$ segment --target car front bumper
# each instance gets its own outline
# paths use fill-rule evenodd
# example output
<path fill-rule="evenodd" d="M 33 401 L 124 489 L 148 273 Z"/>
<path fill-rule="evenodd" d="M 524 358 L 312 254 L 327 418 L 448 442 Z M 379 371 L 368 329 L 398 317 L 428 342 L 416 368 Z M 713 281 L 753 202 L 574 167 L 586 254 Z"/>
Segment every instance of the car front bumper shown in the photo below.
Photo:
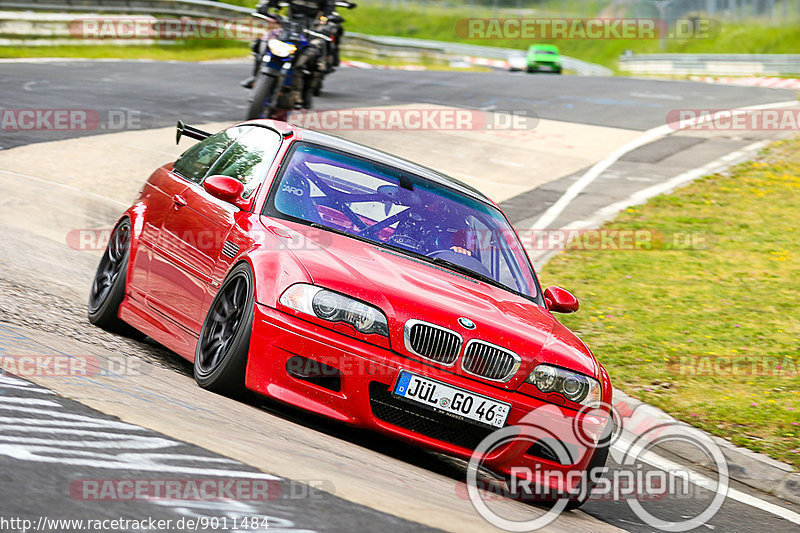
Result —
<path fill-rule="evenodd" d="M 391 391 L 399 370 L 406 370 L 513 405 L 505 425 L 538 428 L 525 438 L 515 438 L 490 452 L 483 463 L 487 468 L 508 475 L 514 468 L 567 472 L 586 469 L 594 453 L 594 446 L 607 419 L 577 413 L 530 396 L 450 373 L 444 369 L 365 342 L 263 305 L 256 304 L 246 376 L 246 387 L 253 391 L 330 418 L 383 433 L 423 447 L 468 460 L 477 445 L 494 430 L 397 399 Z M 549 440 L 559 440 L 569 452 L 569 461 L 549 460 L 541 445 Z M 322 379 L 309 379 L 293 372 L 299 357 L 312 364 L 301 367 L 321 369 Z M 576 418 L 585 431 L 575 431 Z M 331 379 L 332 369 L 337 377 Z M 587 438 L 580 435 L 597 435 Z"/>
<path fill-rule="evenodd" d="M 561 63 L 557 61 L 539 60 L 528 60 L 527 65 L 529 69 L 534 69 L 554 71 L 561 69 Z"/>

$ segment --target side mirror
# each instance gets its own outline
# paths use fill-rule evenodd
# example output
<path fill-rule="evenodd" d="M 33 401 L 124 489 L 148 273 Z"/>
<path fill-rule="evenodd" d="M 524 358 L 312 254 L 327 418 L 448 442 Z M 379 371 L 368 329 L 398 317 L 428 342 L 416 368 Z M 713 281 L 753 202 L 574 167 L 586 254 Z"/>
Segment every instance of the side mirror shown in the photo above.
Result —
<path fill-rule="evenodd" d="M 552 312 L 565 313 L 573 313 L 578 311 L 580 305 L 577 298 L 570 292 L 562 288 L 555 286 L 550 286 L 544 292 L 544 297 L 547 309 Z"/>
<path fill-rule="evenodd" d="M 203 186 L 206 191 L 213 196 L 221 200 L 238 206 L 242 199 L 241 195 L 244 190 L 244 185 L 239 181 L 232 177 L 221 175 L 212 175 L 205 179 Z"/>

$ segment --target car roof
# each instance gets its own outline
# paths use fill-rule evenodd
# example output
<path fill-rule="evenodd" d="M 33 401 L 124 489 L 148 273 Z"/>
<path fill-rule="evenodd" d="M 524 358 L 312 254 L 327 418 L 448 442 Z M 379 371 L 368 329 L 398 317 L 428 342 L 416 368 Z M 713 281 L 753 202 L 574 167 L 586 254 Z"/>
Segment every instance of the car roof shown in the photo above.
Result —
<path fill-rule="evenodd" d="M 488 197 L 473 187 L 459 180 L 432 169 L 395 155 L 348 140 L 332 134 L 302 128 L 283 122 L 271 120 L 257 120 L 246 122 L 240 125 L 252 124 L 269 127 L 277 130 L 287 137 L 289 132 L 296 136 L 295 140 L 310 142 L 346 152 L 372 160 L 416 175 L 438 184 L 451 188 L 465 195 L 491 205 L 496 206 Z"/>
<path fill-rule="evenodd" d="M 529 50 L 539 49 L 540 50 L 545 50 L 558 51 L 558 47 L 556 45 L 548 44 L 534 44 L 530 45 Z"/>

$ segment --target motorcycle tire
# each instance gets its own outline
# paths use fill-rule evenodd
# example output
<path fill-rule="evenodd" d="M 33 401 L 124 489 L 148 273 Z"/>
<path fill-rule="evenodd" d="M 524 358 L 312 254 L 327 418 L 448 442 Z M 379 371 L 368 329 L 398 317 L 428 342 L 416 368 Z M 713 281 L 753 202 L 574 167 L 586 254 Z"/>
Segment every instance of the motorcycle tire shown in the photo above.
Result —
<path fill-rule="evenodd" d="M 262 74 L 259 74 L 252 90 L 252 94 L 246 117 L 247 121 L 260 118 L 270 118 L 274 110 L 274 105 L 271 101 L 269 106 L 264 105 L 268 98 L 272 99 L 277 79 L 276 77 Z"/>

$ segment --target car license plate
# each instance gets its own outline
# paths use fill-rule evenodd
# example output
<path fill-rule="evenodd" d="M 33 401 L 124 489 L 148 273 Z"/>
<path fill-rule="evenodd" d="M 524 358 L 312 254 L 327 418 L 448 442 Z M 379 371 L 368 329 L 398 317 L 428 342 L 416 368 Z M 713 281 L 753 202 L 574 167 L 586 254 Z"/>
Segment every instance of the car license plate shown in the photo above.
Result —
<path fill-rule="evenodd" d="M 510 404 L 494 400 L 490 398 L 458 388 L 405 371 L 401 371 L 397 380 L 393 391 L 395 395 L 413 402 L 424 405 L 435 410 L 443 412 L 496 428 L 503 427 L 510 411 Z"/>

